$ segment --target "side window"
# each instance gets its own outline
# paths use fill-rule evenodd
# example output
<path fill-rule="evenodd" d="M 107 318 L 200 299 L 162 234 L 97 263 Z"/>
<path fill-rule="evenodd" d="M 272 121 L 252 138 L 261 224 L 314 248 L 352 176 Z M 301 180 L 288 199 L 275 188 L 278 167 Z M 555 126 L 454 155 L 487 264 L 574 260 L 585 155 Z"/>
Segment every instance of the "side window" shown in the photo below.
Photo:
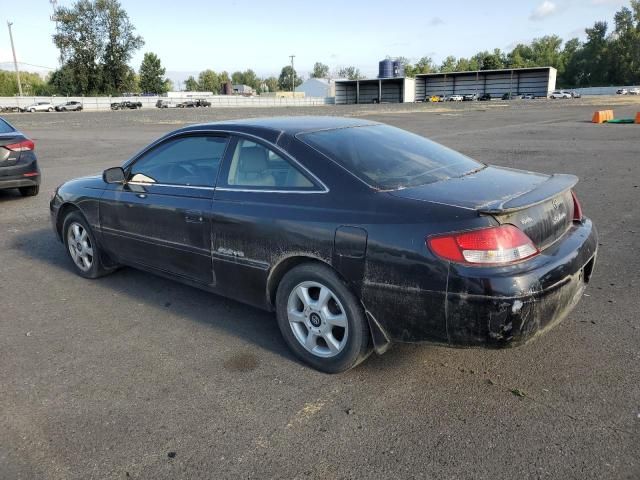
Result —
<path fill-rule="evenodd" d="M 260 144 L 244 139 L 239 139 L 232 157 L 226 181 L 228 186 L 267 188 L 300 190 L 305 189 L 312 189 L 316 186 L 292 164 L 274 152 Z"/>
<path fill-rule="evenodd" d="M 165 142 L 148 152 L 134 163 L 130 172 L 129 181 L 138 182 L 193 186 L 204 186 L 215 187 L 219 166 L 229 138 L 221 137 L 199 135 L 201 136 L 187 136 Z"/>

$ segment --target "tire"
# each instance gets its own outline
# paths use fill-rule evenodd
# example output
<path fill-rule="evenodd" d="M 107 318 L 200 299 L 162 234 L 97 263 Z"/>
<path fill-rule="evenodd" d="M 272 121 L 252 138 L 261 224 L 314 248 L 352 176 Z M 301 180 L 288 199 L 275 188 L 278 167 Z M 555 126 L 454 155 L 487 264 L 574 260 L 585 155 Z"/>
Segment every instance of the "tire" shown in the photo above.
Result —
<path fill-rule="evenodd" d="M 35 185 L 35 186 L 24 187 L 20 187 L 19 190 L 20 194 L 25 197 L 35 196 L 38 195 L 39 191 L 39 185 Z"/>
<path fill-rule="evenodd" d="M 47 111 L 49 112 L 53 112 L 55 110 L 51 107 L 49 107 Z"/>
<path fill-rule="evenodd" d="M 287 272 L 279 284 L 276 296 L 276 312 L 278 324 L 285 341 L 297 357 L 315 369 L 327 373 L 338 373 L 351 369 L 366 359 L 371 352 L 369 327 L 362 306 L 357 298 L 330 267 L 318 264 L 309 263 L 300 265 Z"/>
<path fill-rule="evenodd" d="M 76 273 L 85 278 L 91 279 L 95 279 L 110 273 L 114 270 L 105 268 L 101 259 L 101 252 L 100 248 L 95 240 L 95 236 L 83 216 L 77 211 L 73 211 L 65 217 L 63 225 L 62 234 L 63 241 L 72 264 Z M 85 255 L 78 251 L 79 247 L 84 251 Z M 90 254 L 86 249 L 90 249 Z"/>

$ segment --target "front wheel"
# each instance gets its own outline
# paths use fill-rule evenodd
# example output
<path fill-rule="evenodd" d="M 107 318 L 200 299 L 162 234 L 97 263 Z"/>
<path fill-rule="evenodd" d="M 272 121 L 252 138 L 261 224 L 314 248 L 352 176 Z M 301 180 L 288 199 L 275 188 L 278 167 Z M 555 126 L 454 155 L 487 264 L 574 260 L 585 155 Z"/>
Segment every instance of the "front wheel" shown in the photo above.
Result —
<path fill-rule="evenodd" d="M 312 263 L 300 265 L 288 272 L 281 281 L 276 294 L 276 311 L 279 328 L 287 344 L 299 358 L 316 369 L 328 373 L 339 373 L 354 367 L 367 358 L 371 351 L 369 330 L 364 311 L 359 301 L 332 269 L 326 266 Z"/>
<path fill-rule="evenodd" d="M 94 279 L 110 273 L 112 270 L 104 267 L 102 263 L 100 249 L 88 224 L 82 215 L 78 212 L 72 212 L 65 218 L 63 226 L 63 238 L 65 246 L 74 266 L 75 272 L 86 278 Z"/>

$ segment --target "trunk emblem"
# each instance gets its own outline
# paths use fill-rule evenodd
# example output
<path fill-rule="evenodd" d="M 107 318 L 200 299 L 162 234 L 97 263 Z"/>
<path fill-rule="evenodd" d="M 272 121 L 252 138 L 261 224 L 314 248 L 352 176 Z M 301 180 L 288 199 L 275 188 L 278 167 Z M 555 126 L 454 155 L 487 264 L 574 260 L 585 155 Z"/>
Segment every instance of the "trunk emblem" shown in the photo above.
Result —
<path fill-rule="evenodd" d="M 560 205 L 558 201 L 555 199 L 552 200 L 552 205 L 555 210 L 559 209 Z"/>

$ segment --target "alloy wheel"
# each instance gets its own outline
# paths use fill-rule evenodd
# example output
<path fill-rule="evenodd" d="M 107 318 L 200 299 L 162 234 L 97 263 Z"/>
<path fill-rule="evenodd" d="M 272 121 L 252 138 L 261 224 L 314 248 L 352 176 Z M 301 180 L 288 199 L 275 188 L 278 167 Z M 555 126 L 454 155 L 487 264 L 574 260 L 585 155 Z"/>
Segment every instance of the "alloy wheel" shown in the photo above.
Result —
<path fill-rule="evenodd" d="M 307 351 L 319 357 L 328 358 L 338 355 L 346 346 L 349 332 L 348 321 L 346 310 L 334 292 L 325 285 L 314 281 L 307 281 L 299 284 L 292 290 L 288 298 L 287 307 L 287 317 L 291 329 L 296 339 Z"/>
<path fill-rule="evenodd" d="M 77 222 L 72 222 L 67 231 L 67 239 L 68 249 L 72 259 L 78 268 L 84 272 L 88 272 L 92 267 L 94 259 L 93 247 L 87 231 L 84 226 Z"/>

